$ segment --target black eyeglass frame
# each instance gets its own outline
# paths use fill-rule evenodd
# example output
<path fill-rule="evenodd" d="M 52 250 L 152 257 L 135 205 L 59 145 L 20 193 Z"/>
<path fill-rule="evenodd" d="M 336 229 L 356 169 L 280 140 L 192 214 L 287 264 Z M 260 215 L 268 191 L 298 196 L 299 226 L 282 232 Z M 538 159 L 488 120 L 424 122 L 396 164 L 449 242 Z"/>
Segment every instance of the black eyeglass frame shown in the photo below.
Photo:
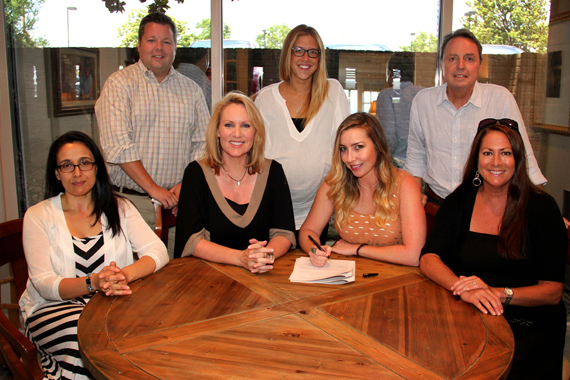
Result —
<path fill-rule="evenodd" d="M 498 119 L 491 118 L 487 118 L 480 121 L 478 126 L 477 133 L 478 134 L 487 127 L 498 124 L 505 126 L 520 133 L 518 123 L 514 120 L 508 118 Z"/>
<path fill-rule="evenodd" d="M 307 52 L 308 57 L 311 58 L 317 58 L 320 56 L 321 52 L 321 50 L 319 49 L 305 49 L 301 47 L 296 46 L 291 48 L 292 54 L 297 57 L 303 57 Z M 297 50 L 303 53 L 300 55 L 299 55 L 295 52 L 296 48 Z M 311 53 L 309 52 L 316 52 L 316 56 L 311 56 Z"/>
<path fill-rule="evenodd" d="M 88 161 L 86 162 L 79 162 L 81 163 L 75 165 L 70 163 L 68 164 L 62 164 L 57 166 L 58 169 L 63 173 L 72 173 L 74 172 L 76 167 L 79 167 L 80 171 L 91 171 L 96 164 L 96 162 Z M 65 166 L 73 167 L 71 171 L 66 171 L 62 169 Z M 90 168 L 82 168 L 82 166 L 87 166 L 90 165 Z"/>

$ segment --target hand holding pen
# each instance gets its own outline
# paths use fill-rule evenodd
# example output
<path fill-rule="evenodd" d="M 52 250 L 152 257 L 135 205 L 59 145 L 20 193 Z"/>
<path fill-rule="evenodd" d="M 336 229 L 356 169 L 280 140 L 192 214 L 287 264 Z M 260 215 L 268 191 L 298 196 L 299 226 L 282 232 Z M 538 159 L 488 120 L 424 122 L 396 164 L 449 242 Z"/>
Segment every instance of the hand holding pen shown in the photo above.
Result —
<path fill-rule="evenodd" d="M 325 265 L 330 257 L 331 251 L 331 247 L 326 245 L 324 247 L 319 244 L 311 235 L 308 235 L 309 238 L 316 247 L 311 248 L 309 252 L 309 256 L 312 264 L 320 267 Z"/>

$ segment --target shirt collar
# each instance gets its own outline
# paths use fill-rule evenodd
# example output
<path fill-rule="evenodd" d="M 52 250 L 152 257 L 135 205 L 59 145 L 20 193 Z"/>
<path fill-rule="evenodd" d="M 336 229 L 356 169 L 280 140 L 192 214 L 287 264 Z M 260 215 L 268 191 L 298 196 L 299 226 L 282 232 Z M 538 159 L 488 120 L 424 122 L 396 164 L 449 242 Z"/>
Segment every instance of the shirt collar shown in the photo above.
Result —
<path fill-rule="evenodd" d="M 473 91 L 468 101 L 465 106 L 470 103 L 479 108 L 481 108 L 482 103 L 481 94 L 481 90 L 480 85 L 477 80 L 474 85 Z M 439 107 L 442 103 L 446 101 L 451 103 L 448 98 L 447 93 L 447 83 L 441 86 L 442 91 L 439 97 L 437 104 Z"/>
<path fill-rule="evenodd" d="M 154 78 L 156 81 L 156 77 L 154 73 L 144 65 L 142 61 L 139 59 L 136 64 L 143 73 L 147 78 Z M 169 80 L 171 76 L 175 75 L 176 71 L 171 65 L 169 72 L 162 82 Z"/>

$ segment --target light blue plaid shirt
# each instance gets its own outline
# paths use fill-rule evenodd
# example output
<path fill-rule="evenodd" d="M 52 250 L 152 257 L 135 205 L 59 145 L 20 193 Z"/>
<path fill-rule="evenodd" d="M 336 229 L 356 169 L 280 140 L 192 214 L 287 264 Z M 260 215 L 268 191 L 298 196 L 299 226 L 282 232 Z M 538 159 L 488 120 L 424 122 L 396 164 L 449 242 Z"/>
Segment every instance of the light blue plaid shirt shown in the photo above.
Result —
<path fill-rule="evenodd" d="M 157 185 L 169 189 L 181 182 L 185 168 L 189 163 L 202 155 L 205 142 L 205 131 L 210 116 L 202 91 L 198 85 L 176 71 L 172 67 L 166 78 L 159 84 L 153 72 L 149 70 L 140 61 L 135 64 L 114 73 L 107 80 L 95 107 L 100 133 L 101 144 L 110 167 L 111 181 L 114 185 L 144 192 L 117 164 L 141 160 L 146 170 Z"/>

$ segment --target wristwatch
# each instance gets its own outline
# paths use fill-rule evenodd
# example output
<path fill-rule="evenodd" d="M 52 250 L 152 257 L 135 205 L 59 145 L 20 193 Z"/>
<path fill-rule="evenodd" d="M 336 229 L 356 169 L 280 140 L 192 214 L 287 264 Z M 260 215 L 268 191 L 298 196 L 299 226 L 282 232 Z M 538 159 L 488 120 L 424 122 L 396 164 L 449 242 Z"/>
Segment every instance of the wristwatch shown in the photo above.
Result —
<path fill-rule="evenodd" d="M 95 291 L 92 285 L 91 279 L 92 273 L 88 273 L 86 279 L 86 286 L 89 293 L 94 293 Z"/>
<path fill-rule="evenodd" d="M 503 305 L 506 306 L 510 303 L 513 297 L 514 293 L 512 289 L 508 287 L 505 287 L 503 291 L 506 297 L 506 299 Z"/>

